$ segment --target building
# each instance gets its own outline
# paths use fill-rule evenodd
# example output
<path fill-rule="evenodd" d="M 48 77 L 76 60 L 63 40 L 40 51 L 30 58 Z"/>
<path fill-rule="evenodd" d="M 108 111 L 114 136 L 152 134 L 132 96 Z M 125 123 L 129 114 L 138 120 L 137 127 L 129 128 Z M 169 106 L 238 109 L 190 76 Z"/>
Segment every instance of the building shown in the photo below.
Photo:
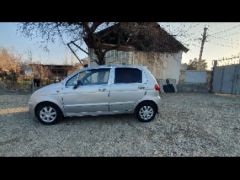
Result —
<path fill-rule="evenodd" d="M 30 64 L 26 67 L 24 69 L 24 74 L 30 76 L 35 79 L 41 79 L 42 83 L 43 81 L 46 82 L 42 84 L 48 84 L 53 82 L 57 82 L 63 79 L 75 71 L 80 69 L 83 66 L 79 63 L 74 64 L 76 65 L 65 65 L 47 64 Z"/>
<path fill-rule="evenodd" d="M 71 65 L 63 65 L 45 64 L 30 64 L 29 66 L 31 67 L 33 74 L 35 74 L 41 77 L 41 78 L 45 78 L 45 76 L 53 78 L 53 79 L 58 78 L 62 79 L 62 78 L 66 77 L 73 68 L 73 66 Z"/>
<path fill-rule="evenodd" d="M 113 46 L 117 44 L 118 40 L 119 32 L 124 33 L 128 39 L 120 44 L 118 44 L 118 48 L 114 50 L 108 51 L 105 56 L 106 64 L 139 64 L 147 66 L 158 80 L 173 79 L 178 83 L 179 79 L 180 71 L 181 67 L 182 53 L 189 50 L 171 35 L 162 28 L 160 26 L 158 23 L 153 22 L 151 23 L 136 23 L 141 29 L 140 33 L 134 36 L 130 36 L 131 32 L 126 29 L 122 28 L 119 23 L 103 30 L 97 33 L 98 35 L 102 37 L 105 46 Z M 94 60 L 96 57 L 92 48 L 89 48 L 90 66 L 95 64 Z M 138 41 L 133 40 L 137 37 Z M 142 46 L 144 44 L 145 48 Z M 141 41 L 140 43 L 139 38 Z"/>

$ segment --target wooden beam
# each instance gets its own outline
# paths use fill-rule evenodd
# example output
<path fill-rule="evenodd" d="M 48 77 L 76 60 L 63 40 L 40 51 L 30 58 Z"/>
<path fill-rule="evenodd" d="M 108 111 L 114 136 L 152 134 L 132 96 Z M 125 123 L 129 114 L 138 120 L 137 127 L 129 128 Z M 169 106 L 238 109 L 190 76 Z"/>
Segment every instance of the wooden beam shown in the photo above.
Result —
<path fill-rule="evenodd" d="M 82 61 L 80 59 L 77 55 L 73 50 L 70 45 L 70 43 L 67 44 L 68 47 L 74 55 L 79 61 L 82 65 L 83 65 Z"/>

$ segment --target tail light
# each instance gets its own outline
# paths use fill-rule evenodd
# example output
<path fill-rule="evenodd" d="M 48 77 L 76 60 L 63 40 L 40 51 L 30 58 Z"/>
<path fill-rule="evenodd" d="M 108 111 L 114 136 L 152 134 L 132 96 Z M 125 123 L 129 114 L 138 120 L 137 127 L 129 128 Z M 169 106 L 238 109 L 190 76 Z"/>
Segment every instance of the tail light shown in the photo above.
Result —
<path fill-rule="evenodd" d="M 156 91 L 160 91 L 160 86 L 157 84 L 156 83 L 154 87 Z"/>

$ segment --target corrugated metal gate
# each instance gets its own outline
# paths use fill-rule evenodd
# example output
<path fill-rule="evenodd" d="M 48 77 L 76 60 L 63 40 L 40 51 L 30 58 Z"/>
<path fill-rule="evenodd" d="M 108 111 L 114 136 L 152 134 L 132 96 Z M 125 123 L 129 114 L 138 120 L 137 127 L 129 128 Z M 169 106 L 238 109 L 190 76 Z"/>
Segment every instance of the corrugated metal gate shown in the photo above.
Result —
<path fill-rule="evenodd" d="M 214 67 L 213 72 L 213 83 L 212 81 L 213 92 L 219 93 L 236 94 L 240 94 L 240 64 L 236 64 L 234 65 L 233 65 Z"/>

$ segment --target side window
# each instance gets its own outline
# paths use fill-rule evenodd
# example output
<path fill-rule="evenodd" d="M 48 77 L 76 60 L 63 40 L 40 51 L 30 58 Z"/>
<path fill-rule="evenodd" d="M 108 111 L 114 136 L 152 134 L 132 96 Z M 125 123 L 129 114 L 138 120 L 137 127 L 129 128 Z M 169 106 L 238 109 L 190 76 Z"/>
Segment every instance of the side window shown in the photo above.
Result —
<path fill-rule="evenodd" d="M 115 81 L 116 85 L 118 83 L 142 83 L 142 71 L 136 68 L 116 68 L 115 71 Z"/>
<path fill-rule="evenodd" d="M 86 73 L 86 71 L 81 71 L 83 72 L 80 72 L 75 75 L 67 81 L 66 86 L 67 87 L 74 86 L 74 82 L 84 77 Z"/>
<path fill-rule="evenodd" d="M 79 73 L 78 80 L 82 79 L 86 74 L 86 71 L 83 71 Z"/>
<path fill-rule="evenodd" d="M 92 85 L 107 84 L 108 82 L 110 69 L 95 69 L 87 71 L 85 76 L 84 77 L 80 79 L 82 83 L 82 85 Z"/>
<path fill-rule="evenodd" d="M 79 73 L 78 73 L 75 75 L 67 81 L 66 86 L 67 87 L 74 86 L 74 82 L 77 80 Z"/>

